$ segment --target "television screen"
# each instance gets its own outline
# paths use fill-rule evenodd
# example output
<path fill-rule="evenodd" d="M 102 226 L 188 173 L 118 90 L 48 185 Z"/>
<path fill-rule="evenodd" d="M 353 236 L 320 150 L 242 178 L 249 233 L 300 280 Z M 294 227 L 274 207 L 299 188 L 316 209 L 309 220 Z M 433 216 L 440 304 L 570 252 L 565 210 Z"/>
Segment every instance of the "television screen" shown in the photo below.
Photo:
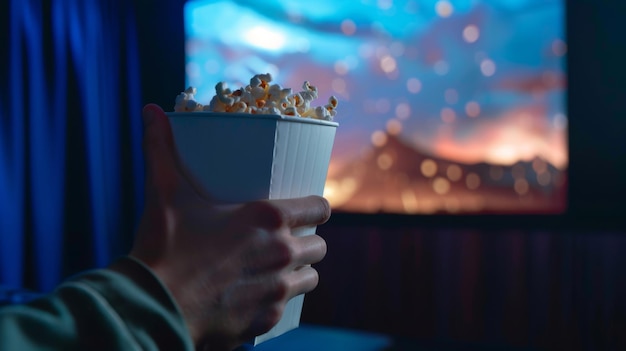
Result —
<path fill-rule="evenodd" d="M 305 80 L 318 87 L 320 105 L 333 95 L 340 99 L 335 120 L 339 124 L 324 194 L 336 210 L 359 213 L 450 214 L 495 213 L 562 213 L 566 206 L 568 152 L 567 133 L 565 56 L 566 56 L 564 0 L 418 0 L 304 1 L 268 0 L 262 1 L 188 1 L 185 6 L 186 60 L 186 82 L 198 89 L 197 100 L 207 104 L 215 93 L 215 84 L 222 80 L 232 87 L 246 86 L 255 73 L 271 73 L 276 83 L 299 90 Z"/>

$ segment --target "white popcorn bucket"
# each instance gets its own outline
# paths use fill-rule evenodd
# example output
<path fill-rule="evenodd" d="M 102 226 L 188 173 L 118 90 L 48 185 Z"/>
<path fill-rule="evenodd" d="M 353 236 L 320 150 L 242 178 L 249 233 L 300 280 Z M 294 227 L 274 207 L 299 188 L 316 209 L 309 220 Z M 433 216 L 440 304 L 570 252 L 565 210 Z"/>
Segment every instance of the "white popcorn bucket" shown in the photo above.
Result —
<path fill-rule="evenodd" d="M 170 121 L 176 146 L 185 165 L 213 198 L 220 203 L 237 203 L 262 199 L 281 199 L 323 194 L 337 123 L 308 118 L 273 115 L 259 115 L 228 113 L 200 112 L 178 113 L 167 113 Z M 268 332 L 255 338 L 254 345 L 298 327 L 305 295 L 299 295 L 289 300 L 279 323 Z M 294 236 L 315 234 L 316 226 L 296 229 Z"/>

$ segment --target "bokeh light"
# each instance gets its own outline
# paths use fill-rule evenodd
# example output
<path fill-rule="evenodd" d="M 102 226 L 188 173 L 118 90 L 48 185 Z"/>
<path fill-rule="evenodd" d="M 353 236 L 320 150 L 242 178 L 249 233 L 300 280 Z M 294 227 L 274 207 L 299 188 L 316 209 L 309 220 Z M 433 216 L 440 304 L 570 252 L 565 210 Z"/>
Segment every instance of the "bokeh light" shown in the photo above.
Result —
<path fill-rule="evenodd" d="M 373 145 L 377 147 L 381 147 L 385 145 L 388 139 L 386 133 L 382 131 L 375 131 L 371 136 L 371 141 Z"/>
<path fill-rule="evenodd" d="M 437 172 L 437 166 L 436 162 L 430 159 L 425 159 L 427 160 L 423 160 L 420 166 L 421 173 L 426 177 L 433 177 Z"/>
<path fill-rule="evenodd" d="M 480 65 L 480 69 L 483 75 L 487 77 L 489 77 L 493 76 L 496 72 L 496 67 L 495 62 L 489 59 L 486 59 L 482 61 Z"/>
<path fill-rule="evenodd" d="M 387 133 L 391 135 L 398 135 L 401 133 L 402 129 L 402 125 L 400 121 L 396 119 L 391 119 L 387 122 L 386 127 Z"/>
<path fill-rule="evenodd" d="M 452 5 L 449 1 L 445 0 L 441 0 L 437 2 L 435 6 L 436 12 L 440 17 L 445 18 L 449 17 L 453 14 L 454 9 Z"/>
<path fill-rule="evenodd" d="M 477 41 L 479 39 L 480 33 L 479 28 L 475 25 L 472 24 L 465 27 L 462 34 L 465 41 L 469 43 L 473 43 Z"/>
<path fill-rule="evenodd" d="M 449 165 L 446 171 L 447 177 L 452 181 L 457 181 L 461 179 L 463 174 L 461 167 L 453 164 L 454 165 Z"/>
<path fill-rule="evenodd" d="M 528 193 L 529 189 L 529 184 L 527 180 L 525 179 L 516 179 L 514 185 L 514 191 L 520 195 L 524 195 Z"/>
<path fill-rule="evenodd" d="M 378 156 L 377 161 L 378 166 L 383 170 L 388 170 L 393 164 L 393 158 L 388 154 L 385 153 Z"/>
<path fill-rule="evenodd" d="M 452 108 L 446 107 L 441 110 L 440 115 L 441 115 L 441 119 L 443 122 L 448 124 L 453 123 L 456 119 L 456 113 Z"/>
<path fill-rule="evenodd" d="M 471 190 L 475 190 L 476 189 L 480 186 L 481 182 L 480 177 L 475 173 L 469 173 L 466 177 L 465 179 L 467 188 Z"/>
<path fill-rule="evenodd" d="M 409 78 L 407 81 L 407 88 L 410 93 L 415 94 L 419 93 L 420 92 L 422 88 L 422 84 L 420 80 L 416 78 Z"/>
<path fill-rule="evenodd" d="M 435 192 L 440 195 L 444 195 L 450 191 L 450 182 L 446 179 L 442 177 L 438 177 L 433 180 L 433 182 L 432 187 Z"/>
<path fill-rule="evenodd" d="M 468 117 L 476 117 L 480 115 L 480 106 L 477 102 L 473 101 L 471 101 L 465 104 L 465 111 Z"/>
<path fill-rule="evenodd" d="M 355 34 L 356 30 L 356 26 L 354 22 L 350 19 L 346 19 L 341 22 L 341 30 L 343 34 L 347 35 L 351 35 Z"/>
<path fill-rule="evenodd" d="M 396 70 L 397 66 L 396 61 L 392 56 L 386 55 L 380 60 L 380 66 L 383 71 L 387 73 L 390 73 Z"/>
<path fill-rule="evenodd" d="M 405 120 L 409 118 L 411 113 L 411 108 L 409 104 L 407 103 L 400 103 L 396 105 L 395 114 L 396 112 L 396 117 L 402 120 Z"/>

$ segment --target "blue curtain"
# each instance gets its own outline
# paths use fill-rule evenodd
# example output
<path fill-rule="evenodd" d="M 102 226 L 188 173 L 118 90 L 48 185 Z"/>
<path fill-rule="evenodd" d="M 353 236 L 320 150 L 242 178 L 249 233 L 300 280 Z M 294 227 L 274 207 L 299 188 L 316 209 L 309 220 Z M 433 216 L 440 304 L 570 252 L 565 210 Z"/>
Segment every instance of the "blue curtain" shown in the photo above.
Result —
<path fill-rule="evenodd" d="M 66 276 L 80 269 L 106 265 L 111 259 L 127 250 L 141 205 L 142 176 L 141 141 L 141 92 L 136 30 L 133 6 L 122 0 L 10 0 L 0 6 L 2 24 L 0 80 L 0 284 L 48 291 Z"/>

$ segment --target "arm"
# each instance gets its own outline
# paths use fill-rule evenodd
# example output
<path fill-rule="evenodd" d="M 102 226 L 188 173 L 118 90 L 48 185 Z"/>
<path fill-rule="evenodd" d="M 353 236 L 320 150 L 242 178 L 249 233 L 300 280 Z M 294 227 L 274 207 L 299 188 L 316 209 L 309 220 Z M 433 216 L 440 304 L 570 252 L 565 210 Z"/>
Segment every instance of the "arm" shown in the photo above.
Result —
<path fill-rule="evenodd" d="M 0 350 L 182 350 L 193 350 L 193 345 L 180 312 L 167 291 L 156 277 L 140 262 L 131 258 L 121 258 L 107 268 L 84 273 L 62 283 L 52 294 L 24 305 L 7 306 L 0 311 Z"/>

